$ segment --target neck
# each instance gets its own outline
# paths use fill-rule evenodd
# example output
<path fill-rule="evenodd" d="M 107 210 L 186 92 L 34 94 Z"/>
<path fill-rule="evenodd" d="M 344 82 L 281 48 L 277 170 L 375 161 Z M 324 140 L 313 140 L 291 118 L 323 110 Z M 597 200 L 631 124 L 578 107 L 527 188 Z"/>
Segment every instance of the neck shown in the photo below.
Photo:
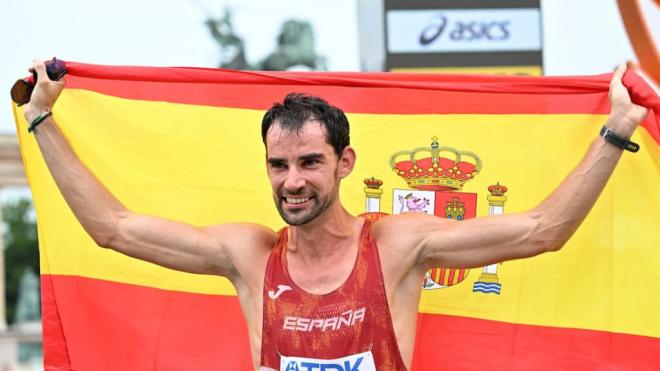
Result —
<path fill-rule="evenodd" d="M 322 259 L 329 256 L 342 253 L 347 249 L 351 247 L 353 241 L 356 237 L 362 224 L 360 219 L 350 214 L 337 202 L 324 213 L 311 222 L 301 226 L 291 226 L 289 237 L 288 250 L 293 253 L 298 254 L 306 260 L 313 260 Z"/>

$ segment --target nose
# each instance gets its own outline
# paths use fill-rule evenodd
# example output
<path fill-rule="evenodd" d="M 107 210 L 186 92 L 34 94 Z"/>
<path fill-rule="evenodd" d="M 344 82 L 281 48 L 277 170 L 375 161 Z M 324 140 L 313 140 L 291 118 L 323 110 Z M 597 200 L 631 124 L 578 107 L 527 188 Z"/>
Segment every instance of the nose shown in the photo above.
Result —
<path fill-rule="evenodd" d="M 287 193 L 295 194 L 302 190 L 305 187 L 306 183 L 305 179 L 303 175 L 297 167 L 291 167 L 287 173 L 286 178 L 284 183 L 284 187 Z"/>

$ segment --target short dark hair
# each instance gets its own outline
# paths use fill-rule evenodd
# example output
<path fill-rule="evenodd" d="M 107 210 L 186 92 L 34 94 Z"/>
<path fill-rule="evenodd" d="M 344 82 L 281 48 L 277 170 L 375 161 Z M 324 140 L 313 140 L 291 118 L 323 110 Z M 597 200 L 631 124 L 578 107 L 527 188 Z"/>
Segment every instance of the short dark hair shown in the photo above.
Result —
<path fill-rule="evenodd" d="M 338 157 L 342 155 L 343 149 L 350 144 L 349 123 L 343 111 L 319 97 L 307 94 L 299 93 L 289 93 L 284 99 L 282 103 L 274 103 L 270 109 L 266 112 L 262 120 L 262 126 L 261 130 L 263 143 L 266 144 L 266 136 L 269 129 L 276 120 L 283 129 L 292 132 L 299 132 L 302 128 L 305 122 L 312 120 L 318 121 L 326 128 L 326 142 L 332 146 Z"/>

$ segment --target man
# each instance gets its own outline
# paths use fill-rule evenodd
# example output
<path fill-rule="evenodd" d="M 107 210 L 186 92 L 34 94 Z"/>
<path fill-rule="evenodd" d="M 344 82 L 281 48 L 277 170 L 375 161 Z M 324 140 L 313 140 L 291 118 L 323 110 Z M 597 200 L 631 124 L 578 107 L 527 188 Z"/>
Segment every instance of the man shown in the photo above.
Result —
<path fill-rule="evenodd" d="M 339 183 L 352 172 L 356 159 L 355 151 L 349 146 L 349 124 L 342 111 L 315 97 L 293 94 L 267 111 L 262 123 L 262 133 L 267 152 L 266 163 L 277 210 L 290 227 L 277 233 L 262 226 L 247 224 L 225 224 L 202 228 L 131 212 L 106 190 L 79 161 L 57 127 L 50 113 L 65 83 L 48 81 L 43 63 L 35 62 L 39 79 L 25 113 L 55 181 L 81 224 L 98 245 L 141 259 L 186 272 L 223 275 L 235 285 L 247 324 L 254 368 L 285 369 L 292 364 L 325 365 L 337 363 L 361 370 L 400 370 L 410 367 L 413 352 L 420 284 L 426 271 L 432 267 L 479 267 L 506 260 L 528 257 L 561 248 L 583 220 L 602 190 L 623 150 L 597 135 L 585 158 L 557 189 L 537 207 L 524 213 L 471 219 L 458 223 L 418 213 L 390 216 L 376 223 L 352 216 L 343 208 L 339 199 Z M 612 111 L 605 126 L 619 136 L 629 137 L 648 112 L 645 108 L 633 104 L 621 80 L 626 66 L 620 66 L 613 76 L 610 91 Z"/>

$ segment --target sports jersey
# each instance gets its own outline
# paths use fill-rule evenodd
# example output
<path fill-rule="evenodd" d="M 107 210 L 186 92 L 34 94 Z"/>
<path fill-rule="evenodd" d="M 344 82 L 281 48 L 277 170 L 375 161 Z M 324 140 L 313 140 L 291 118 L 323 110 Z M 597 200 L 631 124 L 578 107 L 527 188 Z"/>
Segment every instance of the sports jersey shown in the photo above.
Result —
<path fill-rule="evenodd" d="M 302 371 L 313 370 L 405 370 L 394 332 L 385 290 L 377 246 L 370 232 L 371 221 L 365 220 L 359 238 L 357 257 L 352 271 L 344 283 L 332 292 L 320 295 L 309 293 L 297 286 L 289 274 L 287 262 L 288 228 L 280 231 L 278 240 L 272 251 L 267 264 L 264 285 L 262 346 L 260 364 L 263 369 Z"/>

